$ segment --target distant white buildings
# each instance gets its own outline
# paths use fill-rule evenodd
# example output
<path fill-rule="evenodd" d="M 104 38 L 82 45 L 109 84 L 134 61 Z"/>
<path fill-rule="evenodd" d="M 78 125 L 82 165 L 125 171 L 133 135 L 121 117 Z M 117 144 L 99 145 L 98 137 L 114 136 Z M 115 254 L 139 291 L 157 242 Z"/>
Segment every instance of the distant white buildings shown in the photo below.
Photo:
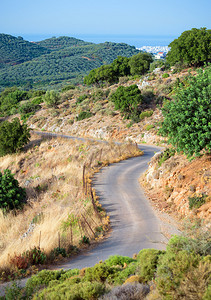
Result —
<path fill-rule="evenodd" d="M 167 46 L 142 46 L 141 48 L 137 48 L 138 50 L 142 50 L 141 51 L 150 53 L 154 55 L 155 59 L 163 59 L 167 56 L 166 55 L 171 48 Z"/>

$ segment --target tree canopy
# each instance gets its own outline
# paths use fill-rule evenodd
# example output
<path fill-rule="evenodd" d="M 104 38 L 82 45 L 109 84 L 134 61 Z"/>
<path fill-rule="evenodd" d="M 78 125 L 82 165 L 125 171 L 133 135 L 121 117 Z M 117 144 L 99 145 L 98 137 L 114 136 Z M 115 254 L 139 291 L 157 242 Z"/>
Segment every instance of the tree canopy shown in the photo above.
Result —
<path fill-rule="evenodd" d="M 138 87 L 135 84 L 128 87 L 121 86 L 117 88 L 117 90 L 111 95 L 110 100 L 114 102 L 115 108 L 115 109 L 119 109 L 126 118 L 128 118 L 132 117 L 137 114 L 138 106 L 141 104 L 142 100 L 142 96 L 140 91 Z"/>
<path fill-rule="evenodd" d="M 84 78 L 84 83 L 87 85 L 103 83 L 107 83 L 111 84 L 119 81 L 119 77 L 131 75 L 139 75 L 143 74 L 147 71 L 149 70 L 150 64 L 153 60 L 151 54 L 147 53 L 138 53 L 138 54 L 131 57 L 131 58 L 119 56 L 114 60 L 111 64 L 102 66 L 98 68 L 91 70 L 89 74 Z"/>
<path fill-rule="evenodd" d="M 145 73 L 145 72 L 149 70 L 150 64 L 153 61 L 152 56 L 150 53 L 139 53 L 136 55 L 132 56 L 129 62 L 130 70 L 131 74 L 134 75 L 141 75 Z"/>
<path fill-rule="evenodd" d="M 18 118 L 15 118 L 12 122 L 6 121 L 0 123 L 0 156 L 5 156 L 3 155 L 14 153 L 22 149 L 23 146 L 27 143 L 28 143 L 30 136 L 29 129 L 26 124 L 22 125 L 21 124 Z"/>
<path fill-rule="evenodd" d="M 21 208 L 26 201 L 26 194 L 25 189 L 20 187 L 18 182 L 14 177 L 10 170 L 6 169 L 2 174 L 0 171 L 0 209 L 3 209 L 4 214 L 5 213 L 10 210 L 17 209 Z"/>
<path fill-rule="evenodd" d="M 211 67 L 209 66 L 204 71 L 200 68 L 198 75 L 194 77 L 190 75 L 188 81 L 187 86 L 180 86 L 177 91 L 174 100 L 166 104 L 163 109 L 164 120 L 160 132 L 163 136 L 167 136 L 169 141 L 178 151 L 182 151 L 189 156 L 195 155 L 199 155 L 202 150 L 210 152 L 211 150 L 211 73 Z"/>
<path fill-rule="evenodd" d="M 178 62 L 180 63 L 184 63 L 188 65 L 203 65 L 203 64 L 211 61 L 211 30 L 204 28 L 198 29 L 194 28 L 183 32 L 180 37 L 171 42 L 169 46 L 171 49 L 167 55 L 167 62 L 172 65 Z"/>

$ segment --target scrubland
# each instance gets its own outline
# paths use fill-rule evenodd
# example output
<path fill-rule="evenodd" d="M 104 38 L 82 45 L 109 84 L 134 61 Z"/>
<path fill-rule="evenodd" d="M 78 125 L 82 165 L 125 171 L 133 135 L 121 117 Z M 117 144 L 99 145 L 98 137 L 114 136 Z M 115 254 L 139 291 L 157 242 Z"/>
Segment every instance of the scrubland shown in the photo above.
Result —
<path fill-rule="evenodd" d="M 21 211 L 11 212 L 5 215 L 0 211 L 0 260 L 1 272 L 6 268 L 14 269 L 14 258 L 34 247 L 40 248 L 48 256 L 54 248 L 64 248 L 68 256 L 74 253 L 75 247 L 79 248 L 88 242 L 102 238 L 105 233 L 109 228 L 109 219 L 100 204 L 94 191 L 91 192 L 91 178 L 102 166 L 125 159 L 132 156 L 140 155 L 143 153 L 132 143 L 119 145 L 112 143 L 103 143 L 99 142 L 70 140 L 60 138 L 54 139 L 43 139 L 39 136 L 33 135 L 29 144 L 25 148 L 23 152 L 5 156 L 0 159 L 0 170 L 10 169 L 22 187 L 26 187 L 27 197 L 27 203 Z"/>

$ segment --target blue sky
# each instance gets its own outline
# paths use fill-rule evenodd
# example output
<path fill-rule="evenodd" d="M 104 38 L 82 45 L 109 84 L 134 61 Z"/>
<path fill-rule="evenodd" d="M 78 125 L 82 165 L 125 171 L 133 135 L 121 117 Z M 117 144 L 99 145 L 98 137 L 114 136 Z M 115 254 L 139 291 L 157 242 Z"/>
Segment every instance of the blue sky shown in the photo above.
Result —
<path fill-rule="evenodd" d="M 138 0 L 107 0 L 103 1 L 97 0 L 81 1 L 73 0 L 36 0 L 32 1 L 28 0 L 1 0 L 0 8 L 0 32 L 10 34 L 23 36 L 28 34 L 35 35 L 42 34 L 75 36 L 78 34 L 102 34 L 165 35 L 179 36 L 184 31 L 194 27 L 197 28 L 204 27 L 211 28 L 211 0 L 180 0 L 174 1 L 168 0 L 144 0 L 146 1 Z"/>

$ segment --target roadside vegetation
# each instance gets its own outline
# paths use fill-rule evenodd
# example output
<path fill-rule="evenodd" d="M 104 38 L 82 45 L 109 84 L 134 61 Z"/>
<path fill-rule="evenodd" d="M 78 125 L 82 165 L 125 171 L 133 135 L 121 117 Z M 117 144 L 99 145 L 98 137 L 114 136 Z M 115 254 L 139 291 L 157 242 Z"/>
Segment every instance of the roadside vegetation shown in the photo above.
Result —
<path fill-rule="evenodd" d="M 112 256 L 103 262 L 101 261 L 91 268 L 53 271 L 44 270 L 33 276 L 27 282 L 25 288 L 20 288 L 15 281 L 12 287 L 6 289 L 6 300 L 13 295 L 18 299 L 99 299 L 165 299 L 187 299 L 206 300 L 210 299 L 210 277 L 211 271 L 210 256 L 211 252 L 210 243 L 210 237 L 208 232 L 201 232 L 200 227 L 192 225 L 191 233 L 192 237 L 182 236 L 173 236 L 169 241 L 167 245 L 166 251 L 162 251 L 153 249 L 144 249 L 132 258 L 121 256 Z M 200 232 L 200 233 L 196 238 L 196 234 Z"/>

